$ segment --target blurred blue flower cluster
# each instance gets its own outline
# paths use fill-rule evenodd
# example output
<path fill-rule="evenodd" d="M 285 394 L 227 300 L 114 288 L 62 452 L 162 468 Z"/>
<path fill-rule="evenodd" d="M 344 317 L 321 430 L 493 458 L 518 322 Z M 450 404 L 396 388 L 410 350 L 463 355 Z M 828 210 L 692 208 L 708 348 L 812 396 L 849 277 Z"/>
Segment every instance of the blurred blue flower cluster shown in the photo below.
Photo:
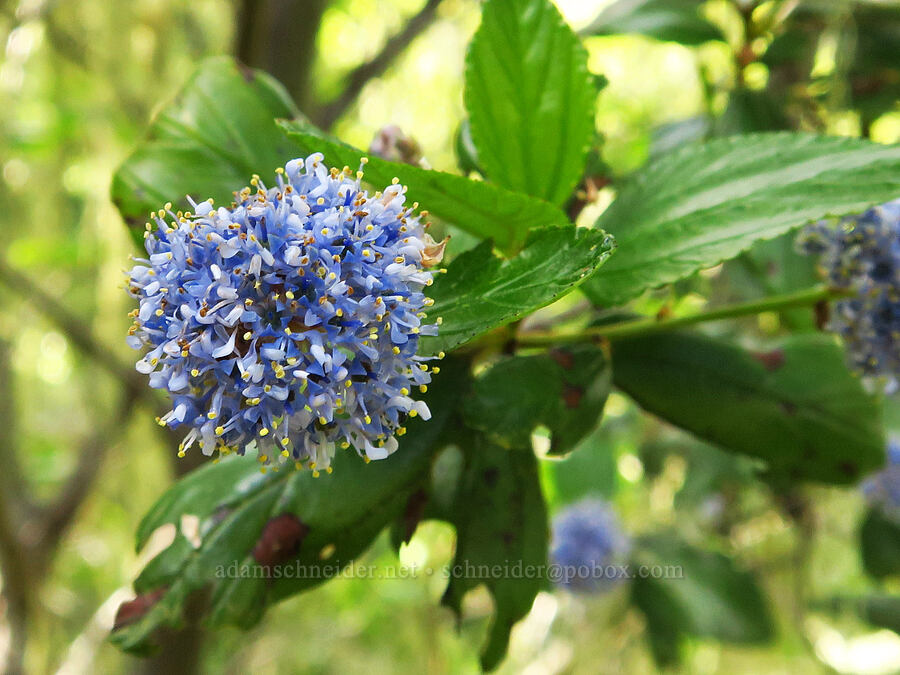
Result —
<path fill-rule="evenodd" d="M 420 335 L 435 335 L 440 321 L 424 323 L 430 301 L 423 292 L 443 254 L 443 244 L 434 243 L 413 207 L 405 206 L 405 188 L 397 182 L 372 195 L 361 189 L 362 171 L 329 169 L 319 152 L 276 169 L 276 185 L 268 189 L 257 177 L 235 196 L 231 208 L 214 208 L 212 200 L 191 204 L 193 211 L 173 213 L 171 205 L 153 215 L 144 238 L 149 256 L 130 271 L 128 290 L 139 301 L 128 341 L 135 348 L 148 348 L 136 369 L 149 375 L 150 386 L 171 392 L 173 408 L 158 420 L 161 425 L 190 427 L 179 454 L 197 442 L 205 454 L 238 452 L 255 447 L 263 464 L 286 458 L 317 471 L 329 470 L 336 446 L 353 447 L 368 459 L 382 459 L 394 451 L 408 416 L 430 417 L 426 403 L 413 399 L 413 391 L 425 392 L 431 376 L 427 358 L 416 355 Z"/>
<path fill-rule="evenodd" d="M 575 591 L 588 592 L 599 592 L 609 588 L 625 574 L 621 565 L 630 550 L 630 540 L 621 529 L 617 516 L 610 504 L 604 500 L 595 498 L 586 498 L 567 507 L 554 518 L 552 528 L 551 563 L 561 568 L 556 575 L 560 585 Z"/>
<path fill-rule="evenodd" d="M 802 252 L 819 256 L 829 283 L 838 288 L 854 290 L 853 296 L 835 302 L 828 328 L 841 335 L 847 347 L 852 366 L 889 394 L 897 390 L 900 379 L 900 199 L 868 210 L 859 216 L 845 218 L 836 223 L 824 221 L 808 226 L 797 240 Z"/>

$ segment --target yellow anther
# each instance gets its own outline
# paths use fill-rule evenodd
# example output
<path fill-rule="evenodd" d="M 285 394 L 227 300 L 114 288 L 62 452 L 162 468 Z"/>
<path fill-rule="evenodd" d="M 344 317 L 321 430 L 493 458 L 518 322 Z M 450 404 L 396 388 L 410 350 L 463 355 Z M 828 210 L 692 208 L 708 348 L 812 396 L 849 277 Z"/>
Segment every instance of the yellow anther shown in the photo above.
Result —
<path fill-rule="evenodd" d="M 215 434 L 219 436 L 223 435 L 225 431 L 225 430 L 223 426 L 220 425 L 215 428 Z"/>
<path fill-rule="evenodd" d="M 326 425 L 328 422 L 327 418 L 323 416 L 320 416 L 319 419 L 319 423 L 323 425 Z"/>
<path fill-rule="evenodd" d="M 325 201 L 324 197 L 319 197 L 317 200 L 317 204 L 319 205 L 323 205 L 325 202 Z"/>
<path fill-rule="evenodd" d="M 371 417 L 368 415 L 367 414 L 364 418 L 365 423 L 367 424 L 371 424 Z"/>
<path fill-rule="evenodd" d="M 318 478 L 320 475 L 319 471 L 314 470 L 312 473 L 313 478 Z"/>
<path fill-rule="evenodd" d="M 435 366 L 435 367 L 432 368 L 432 372 L 437 375 L 440 371 L 440 367 Z"/>
<path fill-rule="evenodd" d="M 165 311 L 161 309 L 157 309 L 155 312 L 155 314 L 158 318 L 159 317 L 163 316 L 164 312 Z"/>
<path fill-rule="evenodd" d="M 294 299 L 295 296 L 294 295 L 292 291 L 286 291 L 285 293 L 285 297 L 290 300 Z"/>
<path fill-rule="evenodd" d="M 186 454 L 184 450 L 179 450 L 178 453 L 178 457 L 180 458 L 184 458 Z"/>
<path fill-rule="evenodd" d="M 267 455 L 261 455 L 257 458 L 260 463 L 264 463 L 267 462 L 268 458 Z"/>
<path fill-rule="evenodd" d="M 200 372 L 197 368 L 195 368 L 191 370 L 191 374 L 194 378 L 195 377 L 199 376 Z"/>
<path fill-rule="evenodd" d="M 415 417 L 419 414 L 418 413 L 416 409 L 411 409 L 408 414 L 409 414 L 410 417 Z"/>
<path fill-rule="evenodd" d="M 340 447 L 343 449 L 347 449 L 351 446 L 350 445 L 347 441 L 343 441 L 342 443 L 341 441 Z"/>
<path fill-rule="evenodd" d="M 403 263 L 405 262 L 405 258 L 402 256 L 398 256 L 393 260 L 397 263 Z"/>
<path fill-rule="evenodd" d="M 391 182 L 394 185 L 398 184 L 400 182 L 398 177 L 393 177 Z"/>
<path fill-rule="evenodd" d="M 298 470 L 303 470 L 304 467 L 303 466 L 302 462 L 297 461 L 296 463 L 295 461 L 295 469 Z"/>
<path fill-rule="evenodd" d="M 444 351 L 440 351 L 437 356 L 438 359 L 442 359 L 445 358 L 446 355 Z"/>
<path fill-rule="evenodd" d="M 392 348 L 392 352 L 395 354 L 399 354 L 401 350 L 400 349 L 399 347 L 395 346 Z"/>
<path fill-rule="evenodd" d="M 333 472 L 333 468 L 330 466 L 329 465 L 326 469 L 326 471 L 329 475 L 330 474 Z"/>
<path fill-rule="evenodd" d="M 259 435 L 261 436 L 265 436 L 269 434 L 269 429 L 265 427 L 264 427 L 259 430 Z"/>
<path fill-rule="evenodd" d="M 419 386 L 420 393 L 426 393 L 428 389 L 427 385 L 423 385 L 425 384 Z"/>
<path fill-rule="evenodd" d="M 404 387 L 400 391 L 401 395 L 406 396 L 409 394 L 409 389 L 408 389 Z"/>
<path fill-rule="evenodd" d="M 440 326 L 441 325 L 443 324 L 443 317 L 440 316 L 436 318 L 436 324 Z"/>
<path fill-rule="evenodd" d="M 344 387 L 347 388 L 351 387 L 352 385 L 352 384 L 351 380 L 346 380 L 344 383 Z"/>
<path fill-rule="evenodd" d="M 290 456 L 290 451 L 286 449 L 281 452 L 281 455 L 286 458 Z"/>
<path fill-rule="evenodd" d="M 287 335 L 291 335 L 292 333 L 291 329 L 289 327 L 285 327 L 284 332 Z"/>
<path fill-rule="evenodd" d="M 217 417 L 217 413 L 213 411 L 211 411 L 207 413 L 207 417 L 211 420 L 216 418 Z"/>

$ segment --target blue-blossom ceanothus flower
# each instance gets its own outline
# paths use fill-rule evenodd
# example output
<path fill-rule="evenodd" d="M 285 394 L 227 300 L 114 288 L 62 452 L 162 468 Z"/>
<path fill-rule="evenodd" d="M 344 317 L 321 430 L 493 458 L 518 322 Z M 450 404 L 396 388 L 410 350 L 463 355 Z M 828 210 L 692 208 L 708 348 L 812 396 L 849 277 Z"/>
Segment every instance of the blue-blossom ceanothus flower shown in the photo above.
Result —
<path fill-rule="evenodd" d="M 866 499 L 872 506 L 880 509 L 887 515 L 900 518 L 900 441 L 895 439 L 888 442 L 886 464 L 883 469 L 866 479 L 862 484 L 861 488 Z"/>
<path fill-rule="evenodd" d="M 407 417 L 431 417 L 427 404 L 412 397 L 414 390 L 424 393 L 431 378 L 427 358 L 416 355 L 420 335 L 436 335 L 439 322 L 423 323 L 431 300 L 423 294 L 443 253 L 443 245 L 431 240 L 413 207 L 405 206 L 405 187 L 397 182 L 371 195 L 361 188 L 362 171 L 328 169 L 318 153 L 276 169 L 276 185 L 267 189 L 256 175 L 249 186 L 236 193 L 231 208 L 214 208 L 211 200 L 191 204 L 193 212 L 173 214 L 170 204 L 152 216 L 145 237 L 149 258 L 130 270 L 128 291 L 140 301 L 128 339 L 131 347 L 148 349 L 136 370 L 149 375 L 151 387 L 169 390 L 173 408 L 158 420 L 161 425 L 190 428 L 179 450 L 181 456 L 195 441 L 205 454 L 238 452 L 256 448 L 264 465 L 282 457 L 329 472 L 336 445 L 354 448 L 367 459 L 383 459 L 395 450 Z"/>
<path fill-rule="evenodd" d="M 837 223 L 824 221 L 808 226 L 798 239 L 799 246 L 805 253 L 818 255 L 830 284 L 838 288 L 852 290 L 853 296 L 835 301 L 828 328 L 841 336 L 846 344 L 852 366 L 872 382 L 892 394 L 900 384 L 900 199 L 868 210 L 862 215 L 844 218 Z"/>
<path fill-rule="evenodd" d="M 623 571 L 621 565 L 630 548 L 630 540 L 621 530 L 617 517 L 610 504 L 602 499 L 586 498 L 566 508 L 554 519 L 552 529 L 551 563 L 557 567 L 553 575 L 558 584 L 579 591 L 596 592 L 610 587 L 611 583 L 621 578 Z"/>

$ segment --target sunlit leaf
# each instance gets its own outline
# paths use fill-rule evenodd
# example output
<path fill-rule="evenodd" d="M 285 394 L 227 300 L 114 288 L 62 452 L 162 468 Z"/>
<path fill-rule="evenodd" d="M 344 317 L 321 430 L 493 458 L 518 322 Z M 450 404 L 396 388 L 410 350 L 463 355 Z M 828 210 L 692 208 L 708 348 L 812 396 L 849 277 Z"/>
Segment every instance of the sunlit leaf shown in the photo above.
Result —
<path fill-rule="evenodd" d="M 561 205 L 569 198 L 584 169 L 585 158 L 594 134 L 594 105 L 597 91 L 587 68 L 587 52 L 550 0 L 488 0 L 483 6 L 481 24 L 470 45 L 466 63 L 465 103 L 480 164 L 493 181 L 527 194 Z"/>

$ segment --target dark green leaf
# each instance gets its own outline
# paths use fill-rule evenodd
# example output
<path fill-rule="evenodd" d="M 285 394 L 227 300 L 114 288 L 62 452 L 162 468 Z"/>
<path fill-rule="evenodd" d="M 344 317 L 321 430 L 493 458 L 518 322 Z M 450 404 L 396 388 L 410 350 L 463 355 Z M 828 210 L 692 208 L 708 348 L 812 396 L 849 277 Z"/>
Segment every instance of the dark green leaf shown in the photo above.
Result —
<path fill-rule="evenodd" d="M 264 73 L 240 66 L 232 58 L 212 58 L 201 64 L 174 99 L 162 108 L 154 119 L 144 142 L 126 159 L 113 177 L 112 198 L 135 234 L 140 238 L 149 212 L 161 208 L 167 201 L 186 206 L 185 195 L 189 194 L 199 201 L 211 197 L 226 204 L 232 201 L 232 192 L 247 184 L 253 173 L 267 174 L 294 156 L 293 150 L 276 125 L 275 118 L 295 116 L 297 112 L 289 96 L 279 83 Z"/>
<path fill-rule="evenodd" d="M 542 226 L 566 224 L 569 220 L 559 209 L 545 202 L 480 181 L 473 181 L 465 177 L 370 157 L 365 169 L 366 180 L 379 188 L 390 184 L 395 176 L 408 188 L 409 198 L 418 201 L 423 209 L 456 226 L 481 238 L 492 238 L 499 247 L 506 250 L 515 250 L 521 245 L 530 229 Z M 281 126 L 300 153 L 323 152 L 329 165 L 357 167 L 364 153 L 327 135 L 304 122 L 282 121 Z"/>
<path fill-rule="evenodd" d="M 806 335 L 787 341 L 781 348 L 765 353 L 750 352 L 725 341 L 690 333 L 676 333 L 616 341 L 613 350 L 614 383 L 650 412 L 724 448 L 764 459 L 773 475 L 788 480 L 808 479 L 834 483 L 851 483 L 883 462 L 884 444 L 880 405 L 864 391 L 859 380 L 847 370 L 841 348 L 828 336 Z"/>
<path fill-rule="evenodd" d="M 200 592 L 208 598 L 204 610 L 212 625 L 233 624 L 246 628 L 256 623 L 269 604 L 312 587 L 332 577 L 368 546 L 382 529 L 402 512 L 411 494 L 426 476 L 437 441 L 465 384 L 466 366 L 449 362 L 445 373 L 437 378 L 428 396 L 433 418 L 427 422 L 413 420 L 396 453 L 386 460 L 367 464 L 350 451 L 340 453 L 334 460 L 334 474 L 313 478 L 311 472 L 290 469 L 262 474 L 254 457 L 234 458 L 202 467 L 171 488 L 144 519 L 137 540 L 141 546 L 156 528 L 173 522 L 180 530 L 173 544 L 151 561 L 134 586 L 145 605 L 113 633 L 113 640 L 125 651 L 143 651 L 152 645 L 158 628 L 182 624 L 187 602 Z M 195 549 L 180 528 L 183 515 L 199 518 L 199 546 Z"/>
<path fill-rule="evenodd" d="M 677 42 L 688 45 L 697 45 L 712 40 L 724 40 L 723 35 L 717 27 L 701 16 L 700 11 L 702 0 L 618 0 L 604 10 L 582 33 L 590 35 L 641 34 L 658 40 Z"/>
<path fill-rule="evenodd" d="M 483 7 L 481 25 L 471 42 L 466 62 L 465 104 L 469 115 L 472 137 L 478 150 L 479 162 L 493 181 L 527 194 L 561 205 L 569 198 L 583 171 L 585 156 L 593 138 L 596 89 L 587 68 L 587 52 L 550 0 L 488 0 Z"/>
<path fill-rule="evenodd" d="M 487 671 L 496 667 L 504 656 L 512 626 L 529 612 L 538 591 L 546 584 L 543 569 L 547 561 L 548 534 L 546 509 L 540 489 L 535 456 L 529 450 L 509 451 L 479 437 L 466 448 L 466 465 L 457 494 L 457 500 L 451 512 L 457 532 L 456 552 L 443 602 L 460 614 L 465 593 L 483 583 L 494 596 L 495 613 L 487 643 L 482 653 L 482 665 Z"/>
<path fill-rule="evenodd" d="M 468 426 L 484 431 L 496 442 L 507 447 L 530 447 L 530 436 L 536 426 L 543 425 L 551 430 L 551 453 L 562 454 L 573 449 L 597 424 L 611 386 L 611 378 L 606 358 L 601 350 L 590 345 L 555 350 L 552 354 L 510 357 L 498 362 L 476 379 L 472 395 L 466 398 L 464 410 Z"/>
<path fill-rule="evenodd" d="M 615 233 L 620 251 L 584 288 L 597 305 L 615 305 L 635 297 L 647 289 L 672 282 L 737 255 L 757 240 L 768 239 L 819 218 L 857 212 L 900 195 L 900 145 L 886 146 L 862 140 L 787 133 L 740 136 L 687 145 L 652 162 L 636 174 L 597 223 Z"/>
<path fill-rule="evenodd" d="M 774 628 L 767 601 L 752 574 L 740 569 L 725 555 L 696 549 L 668 535 L 642 538 L 636 545 L 633 566 L 653 570 L 658 575 L 638 575 L 633 581 L 633 601 L 647 617 L 651 633 L 657 632 L 654 643 L 666 647 L 665 654 L 670 657 L 680 635 L 702 638 L 710 638 L 729 643 L 750 644 L 767 642 L 773 638 Z"/>
<path fill-rule="evenodd" d="M 489 330 L 509 323 L 560 298 L 582 282 L 608 258 L 614 247 L 613 239 L 601 230 L 565 226 L 539 229 L 531 232 L 523 250 L 513 258 L 502 260 L 493 254 L 490 242 L 485 242 L 455 259 L 449 267 L 446 275 L 437 278 L 429 293 L 436 303 L 429 310 L 430 317 L 442 317 L 443 323 L 438 337 L 423 337 L 420 348 L 423 353 L 448 351 Z"/>
<path fill-rule="evenodd" d="M 878 579 L 900 574 L 900 524 L 889 518 L 877 509 L 872 509 L 867 514 L 863 522 L 860 533 L 861 553 L 863 564 L 868 574 Z"/>

